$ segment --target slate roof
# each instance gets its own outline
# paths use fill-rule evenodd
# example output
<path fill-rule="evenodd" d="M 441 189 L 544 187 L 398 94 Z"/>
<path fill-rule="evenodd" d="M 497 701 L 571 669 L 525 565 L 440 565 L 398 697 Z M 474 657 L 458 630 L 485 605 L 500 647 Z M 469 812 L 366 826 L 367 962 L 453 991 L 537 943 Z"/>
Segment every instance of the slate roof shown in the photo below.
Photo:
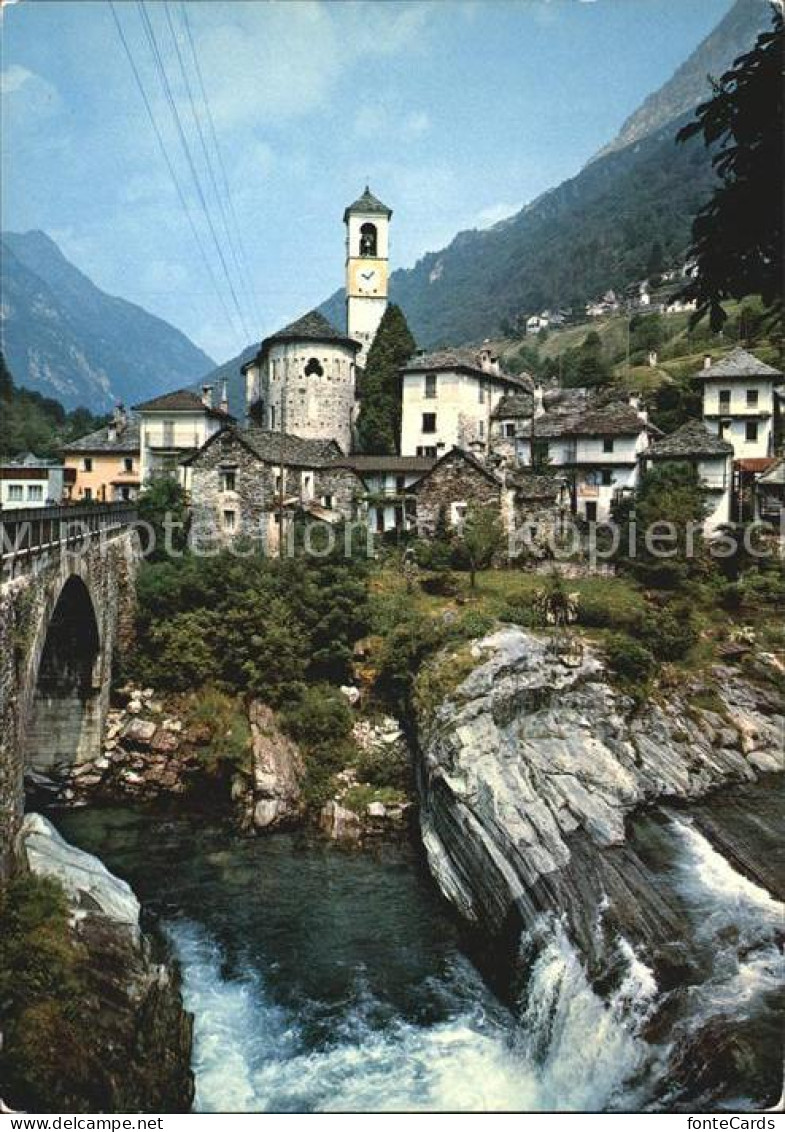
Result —
<path fill-rule="evenodd" d="M 230 415 L 215 407 L 209 408 L 205 406 L 199 394 L 190 389 L 183 389 L 170 392 L 134 406 L 135 411 L 193 412 L 200 410 L 216 418 L 229 421 L 233 419 Z"/>
<path fill-rule="evenodd" d="M 61 450 L 65 453 L 114 453 L 132 453 L 140 451 L 140 423 L 138 419 L 130 419 L 122 430 L 118 432 L 114 440 L 109 439 L 109 425 L 104 427 L 82 437 L 63 445 Z"/>
<path fill-rule="evenodd" d="M 770 366 L 763 362 L 750 352 L 740 347 L 735 347 L 726 357 L 702 370 L 696 375 L 701 379 L 711 379 L 720 378 L 725 379 L 751 377 L 783 378 L 782 372 Z"/>
<path fill-rule="evenodd" d="M 524 373 L 518 376 L 502 372 L 497 374 L 484 370 L 481 365 L 479 350 L 468 348 L 446 348 L 426 353 L 413 355 L 402 369 L 403 373 L 433 372 L 454 370 L 471 373 L 479 377 L 488 378 L 528 391 L 533 390 L 533 379 Z"/>
<path fill-rule="evenodd" d="M 534 421 L 534 435 L 538 438 L 548 439 L 563 436 L 635 436 L 647 427 L 654 432 L 653 426 L 646 425 L 635 408 L 625 403 L 617 403 L 594 409 L 590 408 L 583 411 L 555 413 L 549 411 L 543 416 Z"/>
<path fill-rule="evenodd" d="M 518 469 L 508 474 L 507 485 L 514 488 L 517 497 L 523 500 L 542 500 L 551 501 L 555 499 L 560 492 L 565 482 L 563 478 L 545 475 L 534 474 L 524 469 Z"/>
<path fill-rule="evenodd" d="M 711 433 L 700 420 L 689 420 L 673 433 L 657 441 L 646 450 L 646 458 L 659 459 L 698 456 L 719 456 L 733 454 L 733 446 L 718 435 Z"/>
<path fill-rule="evenodd" d="M 387 472 L 402 473 L 410 472 L 415 473 L 429 471 L 436 461 L 430 457 L 426 457 L 391 455 L 367 455 L 361 454 L 337 458 L 332 464 L 337 467 L 347 467 L 359 473 Z"/>
<path fill-rule="evenodd" d="M 309 438 L 256 428 L 241 429 L 232 427 L 221 430 L 208 439 L 203 446 L 180 463 L 189 467 L 216 441 L 230 434 L 265 463 L 274 465 L 282 462 L 288 466 L 314 468 L 327 466 L 342 455 L 340 445 L 333 439 Z"/>
<path fill-rule="evenodd" d="M 357 352 L 361 349 L 361 344 L 348 336 L 331 324 L 319 311 L 314 309 L 263 340 L 259 351 L 255 358 L 245 364 L 242 368 L 243 372 L 252 364 L 260 359 L 270 346 L 278 342 L 290 342 L 303 341 L 321 343 L 339 343 L 352 348 Z"/>
<path fill-rule="evenodd" d="M 380 214 L 386 215 L 388 219 L 392 216 L 392 210 L 378 199 L 370 190 L 368 185 L 366 185 L 364 192 L 357 200 L 346 208 L 344 214 L 344 223 L 346 223 L 351 213 Z"/>
<path fill-rule="evenodd" d="M 528 419 L 532 417 L 534 400 L 532 394 L 522 391 L 504 394 L 491 417 L 496 420 L 503 419 L 511 420 L 516 419 Z"/>
<path fill-rule="evenodd" d="M 779 459 L 769 470 L 764 472 L 760 477 L 759 484 L 781 486 L 785 485 L 785 459 Z"/>

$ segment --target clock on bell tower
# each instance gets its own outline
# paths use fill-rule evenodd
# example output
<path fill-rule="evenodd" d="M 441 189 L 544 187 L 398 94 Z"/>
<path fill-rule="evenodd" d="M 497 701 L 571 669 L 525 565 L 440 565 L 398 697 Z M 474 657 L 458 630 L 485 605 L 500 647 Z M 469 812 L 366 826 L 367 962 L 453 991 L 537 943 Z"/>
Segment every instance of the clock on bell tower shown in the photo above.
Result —
<path fill-rule="evenodd" d="M 367 354 L 387 306 L 388 297 L 389 243 L 389 223 L 393 212 L 372 194 L 367 185 L 364 194 L 344 211 L 344 222 L 346 226 L 346 280 L 347 330 L 349 337 L 359 342 L 362 347 L 357 359 L 358 365 L 364 366 Z"/>

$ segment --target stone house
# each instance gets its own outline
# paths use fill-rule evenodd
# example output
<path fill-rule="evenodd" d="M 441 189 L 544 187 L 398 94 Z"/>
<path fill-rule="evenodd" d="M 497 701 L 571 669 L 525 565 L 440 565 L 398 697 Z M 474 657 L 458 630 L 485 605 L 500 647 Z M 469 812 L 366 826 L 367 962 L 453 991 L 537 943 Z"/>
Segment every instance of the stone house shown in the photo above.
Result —
<path fill-rule="evenodd" d="M 501 370 L 498 357 L 489 344 L 479 349 L 448 349 L 414 355 L 402 370 L 402 404 L 401 451 L 402 455 L 438 459 L 456 447 L 483 456 L 489 451 L 492 414 L 505 394 L 515 391 L 531 391 L 532 383 L 530 377 L 507 374 Z"/>
<path fill-rule="evenodd" d="M 354 455 L 340 458 L 335 462 L 335 466 L 351 469 L 362 481 L 365 489 L 364 501 L 369 529 L 375 533 L 381 534 L 393 530 L 404 530 L 414 525 L 414 500 L 413 485 L 436 463 L 432 458 L 389 455 Z"/>
<path fill-rule="evenodd" d="M 413 486 L 412 490 L 416 501 L 416 530 L 421 537 L 433 537 L 442 515 L 447 526 L 458 528 L 466 516 L 470 505 L 493 508 L 498 514 L 503 515 L 504 485 L 502 479 L 472 454 L 455 446 L 437 461 Z"/>
<path fill-rule="evenodd" d="M 69 501 L 75 502 L 95 500 L 117 502 L 137 499 L 140 486 L 140 419 L 130 417 L 122 406 L 117 406 L 108 425 L 63 446 L 64 464 L 71 472 L 71 482 L 66 485 L 66 494 Z"/>
<path fill-rule="evenodd" d="M 288 527 L 297 513 L 304 512 L 330 522 L 353 519 L 356 514 L 358 500 L 364 490 L 364 484 L 351 469 L 334 463 L 343 454 L 334 440 L 311 439 L 254 428 L 243 430 L 231 427 L 221 430 L 185 461 L 189 474 L 192 522 L 195 529 L 228 542 L 240 536 L 257 538 L 270 551 L 278 545 L 281 516 Z"/>
<path fill-rule="evenodd" d="M 505 525 L 511 536 L 510 544 L 513 557 L 527 550 L 540 554 L 548 547 L 553 547 L 562 532 L 571 509 L 570 487 L 566 478 L 557 474 L 537 474 L 528 469 L 517 469 L 505 474 L 504 482 L 506 494 Z"/>
<path fill-rule="evenodd" d="M 643 458 L 644 466 L 672 463 L 686 464 L 694 468 L 708 492 L 707 505 L 708 510 L 703 532 L 710 536 L 720 526 L 731 521 L 732 469 L 733 448 L 730 443 L 708 430 L 703 422 L 691 419 L 673 433 L 656 441 L 646 449 Z"/>

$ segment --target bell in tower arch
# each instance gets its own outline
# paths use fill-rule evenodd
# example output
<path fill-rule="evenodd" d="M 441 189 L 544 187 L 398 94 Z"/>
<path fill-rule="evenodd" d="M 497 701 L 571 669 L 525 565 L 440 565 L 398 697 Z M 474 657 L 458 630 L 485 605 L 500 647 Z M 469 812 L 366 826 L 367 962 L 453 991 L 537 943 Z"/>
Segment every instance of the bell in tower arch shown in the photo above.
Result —
<path fill-rule="evenodd" d="M 375 225 L 371 223 L 365 223 L 361 226 L 360 233 L 360 256 L 376 257 L 377 253 L 377 230 Z"/>

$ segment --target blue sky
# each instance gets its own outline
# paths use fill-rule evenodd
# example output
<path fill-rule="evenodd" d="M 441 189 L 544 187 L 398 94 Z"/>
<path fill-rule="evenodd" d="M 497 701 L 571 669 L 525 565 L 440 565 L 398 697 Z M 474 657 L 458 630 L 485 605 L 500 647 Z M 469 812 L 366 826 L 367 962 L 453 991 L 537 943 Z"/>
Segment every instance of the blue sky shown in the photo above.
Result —
<path fill-rule="evenodd" d="M 146 7 L 252 341 L 320 302 L 343 282 L 343 208 L 361 192 L 365 182 L 394 209 L 392 266 L 408 266 L 464 229 L 489 225 L 578 170 L 650 91 L 661 85 L 729 8 L 731 0 L 380 0 L 260 3 L 187 0 L 187 13 L 221 148 L 248 271 L 239 273 L 226 242 L 162 2 Z M 108 4 L 100 0 L 22 0 L 3 9 L 3 227 L 15 231 L 43 228 L 96 284 L 171 321 L 219 361 L 239 351 L 247 342 L 201 212 L 136 2 L 118 0 L 116 10 L 224 298 L 217 295 L 157 144 Z M 170 0 L 169 13 L 183 59 L 190 60 L 180 0 Z M 185 69 L 200 108 L 193 65 Z"/>

